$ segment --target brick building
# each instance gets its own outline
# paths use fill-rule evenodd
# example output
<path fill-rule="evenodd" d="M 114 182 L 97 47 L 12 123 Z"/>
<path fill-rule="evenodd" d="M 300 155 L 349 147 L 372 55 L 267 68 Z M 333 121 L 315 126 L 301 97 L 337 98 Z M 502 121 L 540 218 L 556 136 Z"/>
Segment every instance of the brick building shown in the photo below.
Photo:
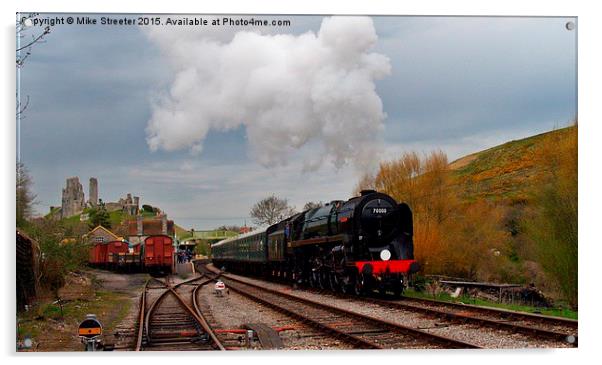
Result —
<path fill-rule="evenodd" d="M 166 235 L 172 237 L 175 235 L 174 222 L 173 220 L 168 220 L 167 215 L 163 214 L 156 217 L 144 219 L 141 215 L 136 216 L 136 220 L 129 220 L 127 224 L 128 230 L 127 241 L 134 245 L 143 243 L 146 238 L 153 235 Z"/>

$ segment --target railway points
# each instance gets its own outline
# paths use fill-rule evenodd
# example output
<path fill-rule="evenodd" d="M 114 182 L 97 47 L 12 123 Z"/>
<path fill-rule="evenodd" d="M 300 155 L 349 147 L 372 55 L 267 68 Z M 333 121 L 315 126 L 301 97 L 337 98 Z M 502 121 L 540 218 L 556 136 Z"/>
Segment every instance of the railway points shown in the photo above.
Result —
<path fill-rule="evenodd" d="M 188 280 L 179 282 L 174 285 L 167 280 L 152 279 L 148 281 L 141 296 L 140 303 L 137 337 L 135 351 L 150 350 L 226 350 L 197 307 L 195 298 L 198 288 L 212 280 L 197 282 L 203 278 L 199 276 Z"/>

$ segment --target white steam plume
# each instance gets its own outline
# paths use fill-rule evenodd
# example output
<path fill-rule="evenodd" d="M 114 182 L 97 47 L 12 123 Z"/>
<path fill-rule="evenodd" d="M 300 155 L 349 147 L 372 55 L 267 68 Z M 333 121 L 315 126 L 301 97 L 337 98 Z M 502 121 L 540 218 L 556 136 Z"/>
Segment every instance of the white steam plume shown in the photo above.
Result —
<path fill-rule="evenodd" d="M 297 36 L 285 34 L 270 35 L 242 30 L 226 41 L 222 34 L 205 34 L 201 32 L 193 36 L 178 37 L 163 30 L 148 32 L 149 38 L 157 43 L 174 68 L 175 76 L 168 93 L 161 96 L 153 106 L 153 113 L 147 127 L 147 142 L 151 150 L 172 150 L 187 148 L 199 153 L 209 129 L 224 131 L 244 125 L 252 155 L 258 162 L 266 166 L 283 165 L 293 152 L 305 146 L 319 146 L 308 163 L 308 168 L 318 168 L 326 159 L 338 167 L 350 162 L 361 171 L 372 167 L 377 157 L 377 142 L 382 131 L 385 115 L 380 97 L 376 94 L 374 81 L 389 74 L 391 67 L 388 57 L 369 51 L 378 39 L 370 17 L 333 17 L 323 19 L 319 33 L 308 32 Z"/>

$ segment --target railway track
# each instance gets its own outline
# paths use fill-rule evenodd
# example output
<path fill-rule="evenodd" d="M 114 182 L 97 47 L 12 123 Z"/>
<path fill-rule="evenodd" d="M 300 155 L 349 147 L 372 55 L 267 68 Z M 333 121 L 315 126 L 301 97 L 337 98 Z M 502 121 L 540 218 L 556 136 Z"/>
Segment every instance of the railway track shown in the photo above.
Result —
<path fill-rule="evenodd" d="M 407 298 L 391 300 L 381 298 L 359 297 L 330 292 L 324 293 L 318 290 L 310 289 L 310 291 L 324 294 L 333 295 L 345 299 L 373 305 L 381 307 L 385 310 L 390 309 L 417 313 L 438 320 L 443 320 L 445 323 L 437 322 L 439 326 L 444 325 L 450 327 L 468 325 L 477 328 L 490 328 L 500 334 L 506 332 L 510 336 L 517 334 L 523 335 L 524 341 L 536 341 L 547 343 L 549 347 L 555 347 L 578 346 L 577 328 L 578 329 L 577 321 L 563 318 L 512 311 L 500 309 L 422 299 Z"/>
<path fill-rule="evenodd" d="M 166 281 L 153 278 L 146 282 L 143 293 L 141 294 L 137 336 L 135 348 L 136 351 L 195 350 L 226 350 L 208 323 L 198 305 L 197 298 L 199 288 L 214 280 L 200 276 L 172 285 L 168 277 Z"/>
<path fill-rule="evenodd" d="M 578 321 L 569 319 L 514 311 L 432 300 L 405 297 L 400 301 L 391 301 L 371 298 L 366 300 L 379 305 L 408 310 L 434 316 L 454 322 L 477 324 L 483 326 L 504 330 L 515 333 L 519 333 L 537 338 L 544 338 L 568 343 L 574 346 L 578 345 Z"/>
<path fill-rule="evenodd" d="M 576 347 L 578 343 L 578 321 L 565 318 L 540 315 L 508 310 L 464 304 L 417 298 L 404 297 L 400 300 L 396 298 L 392 300 L 370 297 L 359 297 L 328 291 L 327 294 L 347 299 L 375 304 L 384 308 L 393 308 L 422 314 L 428 316 L 442 319 L 450 323 L 471 324 L 505 331 L 511 333 L 519 333 L 537 339 L 547 339 L 567 343 Z"/>
<path fill-rule="evenodd" d="M 403 301 L 443 308 L 449 308 L 458 310 L 471 311 L 476 313 L 497 315 L 495 316 L 511 320 L 526 320 L 547 325 L 555 325 L 576 330 L 578 327 L 578 321 L 576 320 L 560 317 L 549 316 L 531 313 L 522 312 L 488 307 L 484 307 L 475 305 L 460 303 L 447 302 L 431 299 L 403 297 Z"/>
<path fill-rule="evenodd" d="M 236 279 L 228 275 L 222 274 L 220 279 L 228 285 L 229 289 L 275 310 L 281 312 L 325 333 L 360 349 L 389 349 L 412 348 L 479 348 L 479 346 L 456 340 L 417 329 L 403 326 L 399 324 L 335 307 L 329 305 L 270 289 L 244 281 Z"/>

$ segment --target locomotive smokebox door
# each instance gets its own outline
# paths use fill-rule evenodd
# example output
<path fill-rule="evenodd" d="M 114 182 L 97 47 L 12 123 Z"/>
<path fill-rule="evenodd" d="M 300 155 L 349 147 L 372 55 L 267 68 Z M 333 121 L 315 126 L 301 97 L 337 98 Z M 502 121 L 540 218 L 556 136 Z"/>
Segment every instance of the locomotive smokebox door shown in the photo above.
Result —
<path fill-rule="evenodd" d="M 97 320 L 95 315 L 91 314 L 86 315 L 86 319 L 81 322 L 78 329 L 78 335 L 83 338 L 88 340 L 96 338 L 102 335 L 102 327 L 101 323 Z"/>

